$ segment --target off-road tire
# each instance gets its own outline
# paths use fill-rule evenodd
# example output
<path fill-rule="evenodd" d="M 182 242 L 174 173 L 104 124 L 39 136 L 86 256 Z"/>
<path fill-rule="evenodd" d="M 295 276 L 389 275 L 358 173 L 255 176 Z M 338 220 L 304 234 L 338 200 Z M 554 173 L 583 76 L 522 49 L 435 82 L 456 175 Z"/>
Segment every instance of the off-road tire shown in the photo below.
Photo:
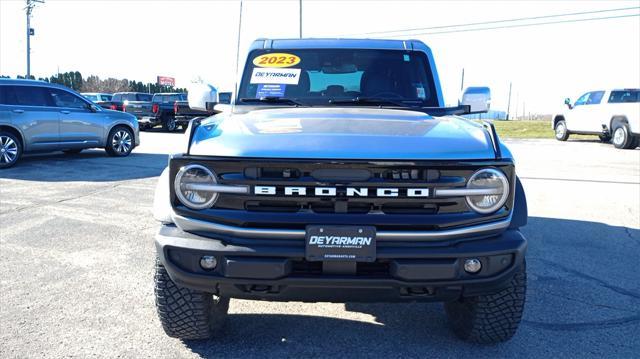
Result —
<path fill-rule="evenodd" d="M 523 263 L 511 281 L 509 287 L 493 294 L 462 298 L 456 301 L 445 303 L 445 310 L 454 333 L 461 339 L 476 343 L 487 344 L 499 343 L 511 339 L 516 332 L 522 317 L 525 302 L 526 286 L 526 264 Z"/>
<path fill-rule="evenodd" d="M 173 132 L 177 130 L 177 124 L 174 117 L 172 116 L 163 116 L 161 119 L 162 126 L 164 131 L 171 132 Z"/>
<path fill-rule="evenodd" d="M 565 120 L 561 120 L 556 123 L 556 124 L 554 128 L 555 134 L 555 138 L 560 141 L 566 141 L 569 137 L 569 132 L 567 128 Z"/>
<path fill-rule="evenodd" d="M 612 142 L 615 147 L 619 149 L 628 149 L 635 148 L 634 144 L 636 143 L 634 136 L 632 136 L 626 123 L 617 123 L 613 129 L 613 137 Z"/>
<path fill-rule="evenodd" d="M 213 294 L 190 289 L 177 286 L 170 278 L 161 262 L 156 257 L 155 274 L 155 300 L 158 316 L 165 332 L 168 336 L 184 340 L 195 340 L 208 339 L 222 329 L 227 313 L 230 299 L 214 296 Z"/>

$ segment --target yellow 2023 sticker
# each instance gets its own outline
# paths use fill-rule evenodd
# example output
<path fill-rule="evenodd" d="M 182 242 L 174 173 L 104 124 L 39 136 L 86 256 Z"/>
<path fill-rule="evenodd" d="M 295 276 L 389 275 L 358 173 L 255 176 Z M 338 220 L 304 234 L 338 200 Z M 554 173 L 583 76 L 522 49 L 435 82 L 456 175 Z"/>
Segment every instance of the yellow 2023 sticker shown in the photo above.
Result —
<path fill-rule="evenodd" d="M 302 60 L 297 56 L 292 54 L 284 53 L 271 53 L 258 56 L 253 60 L 253 64 L 260 67 L 274 67 L 279 68 L 286 67 L 290 67 L 298 64 Z"/>

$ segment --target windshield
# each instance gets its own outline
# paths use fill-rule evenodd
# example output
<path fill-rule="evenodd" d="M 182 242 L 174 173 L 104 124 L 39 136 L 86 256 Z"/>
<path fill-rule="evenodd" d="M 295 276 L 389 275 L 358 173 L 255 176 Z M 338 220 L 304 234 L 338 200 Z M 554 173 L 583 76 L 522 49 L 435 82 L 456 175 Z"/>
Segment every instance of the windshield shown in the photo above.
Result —
<path fill-rule="evenodd" d="M 98 99 L 97 95 L 88 94 L 84 94 L 83 96 L 88 99 L 95 102 L 95 101 L 99 100 Z"/>
<path fill-rule="evenodd" d="M 357 100 L 366 99 L 387 100 L 395 104 L 411 106 L 438 107 L 438 100 L 430 68 L 425 53 L 410 51 L 358 49 L 306 49 L 302 50 L 280 50 L 276 51 L 260 50 L 252 51 L 249 56 L 242 79 L 237 104 L 241 105 L 245 102 L 255 103 L 252 99 L 271 98 L 295 100 L 295 103 L 306 105 L 340 105 L 351 100 L 356 104 L 371 106 L 372 102 Z M 268 101 L 265 105 L 276 103 L 282 105 L 283 101 Z"/>

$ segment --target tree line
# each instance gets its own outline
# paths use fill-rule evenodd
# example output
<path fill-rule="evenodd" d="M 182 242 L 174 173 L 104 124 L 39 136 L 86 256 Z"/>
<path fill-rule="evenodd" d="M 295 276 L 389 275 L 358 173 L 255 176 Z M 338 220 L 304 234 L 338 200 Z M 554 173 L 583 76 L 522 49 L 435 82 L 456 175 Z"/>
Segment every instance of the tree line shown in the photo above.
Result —
<path fill-rule="evenodd" d="M 134 92 L 155 93 L 164 92 L 187 92 L 186 88 L 176 88 L 172 86 L 165 86 L 154 83 L 144 83 L 139 81 L 124 79 L 109 78 L 103 79 L 95 75 L 90 75 L 84 79 L 79 71 L 71 71 L 53 75 L 49 77 L 39 77 L 37 80 L 66 86 L 80 92 L 100 92 L 104 93 L 127 92 L 129 91 Z M 17 79 L 25 79 L 25 76 L 18 75 Z M 11 78 L 8 76 L 0 76 L 0 78 Z M 30 79 L 36 80 L 33 74 Z"/>

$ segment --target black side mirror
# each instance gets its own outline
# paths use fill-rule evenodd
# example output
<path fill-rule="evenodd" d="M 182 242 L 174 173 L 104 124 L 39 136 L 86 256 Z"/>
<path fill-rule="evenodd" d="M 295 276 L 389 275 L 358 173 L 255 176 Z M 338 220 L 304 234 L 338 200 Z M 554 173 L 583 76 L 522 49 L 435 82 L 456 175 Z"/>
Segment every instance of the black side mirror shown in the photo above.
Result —
<path fill-rule="evenodd" d="M 218 99 L 219 97 L 218 103 L 223 104 L 229 104 L 231 103 L 231 99 L 232 93 L 230 92 L 219 92 L 218 95 Z"/>
<path fill-rule="evenodd" d="M 564 104 L 568 106 L 569 109 L 572 109 L 573 107 L 571 103 L 571 102 L 570 98 L 565 98 L 564 103 Z"/>

